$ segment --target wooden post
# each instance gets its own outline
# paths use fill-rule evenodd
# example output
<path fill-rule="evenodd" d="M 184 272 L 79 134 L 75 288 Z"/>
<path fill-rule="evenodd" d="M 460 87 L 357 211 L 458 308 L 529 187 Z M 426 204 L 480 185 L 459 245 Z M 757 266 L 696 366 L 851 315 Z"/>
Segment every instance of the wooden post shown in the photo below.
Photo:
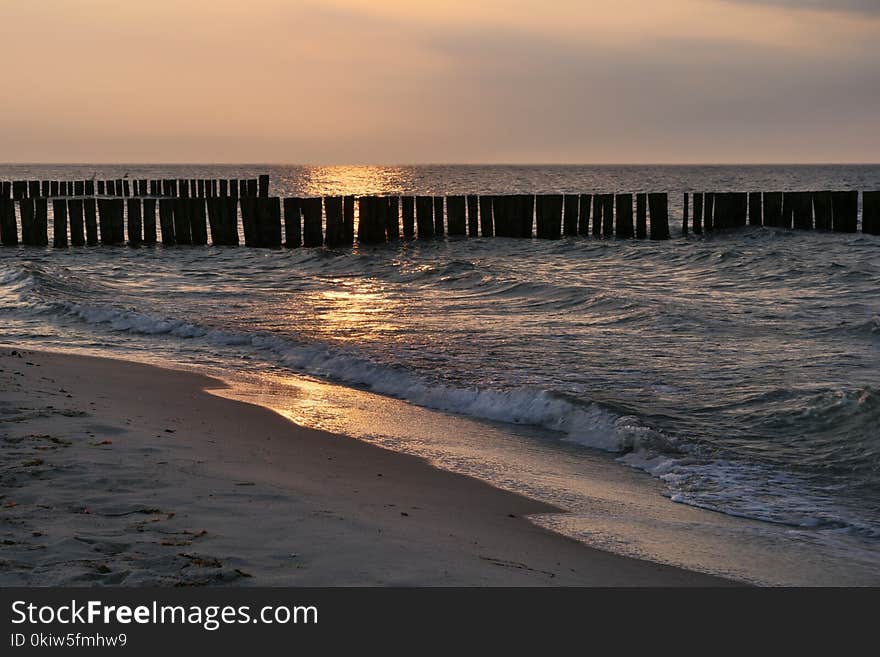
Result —
<path fill-rule="evenodd" d="M 688 236 L 689 212 L 689 204 L 690 198 L 689 194 L 685 191 L 683 198 L 682 228 L 682 236 Z"/>
<path fill-rule="evenodd" d="M 16 246 L 19 244 L 17 223 L 15 213 L 14 200 L 4 195 L 0 197 L 0 242 L 4 246 Z"/>
<path fill-rule="evenodd" d="M 50 181 L 42 181 L 41 186 L 40 195 L 44 197 L 51 197 L 51 192 Z"/>
<path fill-rule="evenodd" d="M 493 198 L 493 207 L 494 229 L 495 236 L 500 237 L 513 237 L 510 196 L 504 195 L 495 195 Z"/>
<path fill-rule="evenodd" d="M 156 206 L 156 198 L 145 198 L 143 201 L 143 207 L 142 211 L 143 217 L 143 243 L 149 245 L 155 245 L 157 241 Z"/>
<path fill-rule="evenodd" d="M 128 197 L 129 195 L 129 183 L 128 179 L 117 179 L 116 183 L 116 187 L 117 195 Z"/>
<path fill-rule="evenodd" d="M 37 245 L 34 213 L 35 209 L 34 199 L 23 198 L 19 200 L 19 211 L 21 219 L 21 232 L 22 244 L 29 246 L 33 246 Z"/>
<path fill-rule="evenodd" d="M 600 195 L 602 211 L 602 233 L 604 237 L 613 237 L 614 233 L 614 225 L 613 214 L 614 198 L 614 194 L 602 194 Z"/>
<path fill-rule="evenodd" d="M 140 246 L 143 241 L 143 225 L 140 198 L 129 198 L 127 201 L 127 214 L 128 242 L 130 246 Z"/>
<path fill-rule="evenodd" d="M 250 179 L 245 182 L 247 182 L 247 196 L 252 197 L 258 197 L 258 179 Z"/>
<path fill-rule="evenodd" d="M 444 223 L 444 197 L 440 196 L 435 196 L 433 199 L 434 223 L 434 236 L 441 237 L 445 235 Z"/>
<path fill-rule="evenodd" d="M 418 239 L 428 239 L 434 237 L 433 204 L 433 198 L 429 196 L 417 196 L 415 202 L 416 207 L 417 235 Z"/>
<path fill-rule="evenodd" d="M 218 197 L 219 193 L 219 185 L 217 179 L 212 179 L 210 182 L 210 197 Z M 266 196 L 262 198 L 269 198 Z"/>
<path fill-rule="evenodd" d="M 113 236 L 110 217 L 110 211 L 108 207 L 110 200 L 103 198 L 98 200 L 98 220 L 100 228 L 100 240 L 103 245 L 113 244 Z"/>
<path fill-rule="evenodd" d="M 810 192 L 792 192 L 793 224 L 794 228 L 800 230 L 813 230 L 812 202 L 812 196 Z"/>
<path fill-rule="evenodd" d="M 239 198 L 239 181 L 236 179 L 229 179 L 229 196 L 233 198 Z"/>
<path fill-rule="evenodd" d="M 578 230 L 579 196 L 576 194 L 565 194 L 563 204 L 563 235 L 568 236 L 577 236 Z"/>
<path fill-rule="evenodd" d="M 41 186 L 39 181 L 27 181 L 28 190 L 28 194 L 29 198 L 36 198 L 40 197 L 40 190 Z"/>
<path fill-rule="evenodd" d="M 257 245 L 264 248 L 279 248 L 281 245 L 281 204 L 279 197 L 259 197 L 256 199 Z"/>
<path fill-rule="evenodd" d="M 302 199 L 294 197 L 292 198 L 285 198 L 283 203 L 284 211 L 285 237 L 285 246 L 288 248 L 298 248 L 302 246 L 302 228 L 301 209 Z"/>
<path fill-rule="evenodd" d="M 186 198 L 190 196 L 190 184 L 189 179 L 178 179 L 178 187 L 180 196 Z M 193 190 L 193 194 L 196 192 Z"/>
<path fill-rule="evenodd" d="M 148 196 L 149 194 L 148 184 L 148 180 L 142 178 L 139 182 L 139 190 L 141 196 Z M 89 194 L 88 185 L 87 181 L 87 187 L 86 191 L 87 195 Z"/>
<path fill-rule="evenodd" d="M 693 195 L 693 219 L 692 226 L 694 234 L 703 234 L 703 193 L 695 193 Z"/>
<path fill-rule="evenodd" d="M 563 195 L 559 194 L 544 194 L 536 196 L 537 237 L 544 239 L 558 239 L 561 237 L 562 225 Z"/>
<path fill-rule="evenodd" d="M 791 229 L 793 228 L 793 221 L 796 192 L 783 192 L 782 201 L 782 213 L 780 227 Z"/>
<path fill-rule="evenodd" d="M 862 195 L 862 232 L 866 234 L 876 235 L 880 235 L 880 191 L 865 191 Z"/>
<path fill-rule="evenodd" d="M 339 196 L 324 197 L 324 208 L 326 216 L 326 229 L 325 242 L 326 246 L 333 248 L 344 244 L 344 232 L 343 199 Z"/>
<path fill-rule="evenodd" d="M 247 184 L 247 180 L 241 179 L 239 182 L 239 198 L 246 198 L 248 195 Z"/>
<path fill-rule="evenodd" d="M 399 196 L 391 196 L 386 199 L 385 226 L 384 226 L 387 239 L 390 241 L 399 239 L 400 235 L 400 217 Z"/>
<path fill-rule="evenodd" d="M 99 239 L 96 204 L 96 198 L 85 198 L 83 205 L 85 219 L 86 237 L 86 244 L 93 247 L 99 243 Z"/>
<path fill-rule="evenodd" d="M 179 245 L 188 245 L 192 244 L 192 232 L 190 211 L 190 207 L 187 199 L 179 197 L 173 199 L 174 227 L 175 242 Z"/>
<path fill-rule="evenodd" d="M 252 248 L 258 246 L 258 238 L 256 214 L 256 201 L 255 197 L 249 196 L 241 197 L 240 204 L 245 246 Z"/>
<path fill-rule="evenodd" d="M 415 237 L 415 197 L 408 195 L 402 197 L 401 206 L 402 214 L 403 234 L 404 238 L 411 239 Z"/>
<path fill-rule="evenodd" d="M 712 193 L 713 201 L 713 231 L 723 230 L 731 226 L 730 197 L 730 193 Z"/>
<path fill-rule="evenodd" d="M 650 217 L 650 240 L 664 240 L 669 239 L 670 233 L 668 219 L 668 198 L 666 193 L 652 193 L 648 195 L 648 201 Z"/>
<path fill-rule="evenodd" d="M 467 234 L 466 215 L 466 198 L 462 195 L 456 195 L 447 197 L 447 214 L 448 232 L 450 236 L 463 236 Z"/>
<path fill-rule="evenodd" d="M 27 181 L 12 181 L 12 191 L 13 199 L 20 200 L 28 197 Z"/>
<path fill-rule="evenodd" d="M 615 196 L 616 212 L 616 237 L 621 238 L 631 238 L 634 236 L 633 215 L 633 198 L 632 194 L 618 194 Z"/>
<path fill-rule="evenodd" d="M 743 228 L 747 225 L 748 215 L 748 194 L 744 192 L 735 192 L 730 195 L 731 211 L 731 216 L 732 226 L 736 228 Z"/>
<path fill-rule="evenodd" d="M 490 237 L 494 236 L 493 205 L 493 197 L 488 195 L 483 195 L 479 197 L 480 236 L 485 237 Z"/>
<path fill-rule="evenodd" d="M 67 204 L 69 219 L 71 243 L 74 246 L 83 246 L 86 242 L 83 207 L 84 199 L 70 199 Z"/>
<path fill-rule="evenodd" d="M 318 197 L 316 198 L 306 198 L 302 200 L 302 205 L 304 224 L 303 245 L 306 247 L 319 247 L 323 245 L 322 219 L 322 199 Z"/>
<path fill-rule="evenodd" d="M 0 198 L 6 199 L 11 197 L 11 183 L 8 181 L 2 181 L 0 184 Z"/>
<path fill-rule="evenodd" d="M 198 198 L 190 198 L 185 200 L 189 204 L 188 210 L 190 219 L 191 241 L 192 245 L 207 245 L 208 241 L 208 232 L 206 218 L 206 199 Z M 280 244 L 280 225 L 279 227 L 279 246 Z"/>
<path fill-rule="evenodd" d="M 369 236 L 368 241 L 373 242 L 381 242 L 385 240 L 386 234 L 387 200 L 383 195 L 378 197 L 372 197 L 372 212 L 370 216 L 371 220 L 368 233 Z"/>
<path fill-rule="evenodd" d="M 812 197 L 815 219 L 815 230 L 830 231 L 833 223 L 832 218 L 832 208 L 831 193 L 826 191 L 813 192 Z"/>
<path fill-rule="evenodd" d="M 832 209 L 833 231 L 838 232 L 853 233 L 857 231 L 858 211 L 858 191 L 838 191 L 831 193 L 832 199 Z"/>
<path fill-rule="evenodd" d="M 518 214 L 518 230 L 517 237 L 529 239 L 533 238 L 533 231 L 535 211 L 535 196 L 530 194 L 522 194 L 518 196 L 518 203 L 519 207 Z"/>
<path fill-rule="evenodd" d="M 640 239 L 646 239 L 648 235 L 647 232 L 647 193 L 636 193 L 636 237 Z"/>
<path fill-rule="evenodd" d="M 85 180 L 85 187 L 84 191 L 86 196 L 95 196 L 95 179 Z M 142 193 L 146 193 L 145 188 Z"/>
<path fill-rule="evenodd" d="M 36 245 L 41 246 L 46 246 L 49 244 L 48 237 L 48 204 L 47 199 L 43 198 L 31 199 L 34 203 L 34 226 L 36 238 Z M 66 243 L 66 229 L 65 231 L 65 245 Z M 66 220 L 65 222 L 65 230 L 66 228 Z"/>
<path fill-rule="evenodd" d="M 56 248 L 64 248 L 68 246 L 68 231 L 67 208 L 67 199 L 53 199 L 53 246 Z"/>
<path fill-rule="evenodd" d="M 782 212 L 783 196 L 782 192 L 763 192 L 763 214 L 764 226 L 773 227 L 782 227 L 783 223 L 782 218 Z"/>
<path fill-rule="evenodd" d="M 763 226 L 762 194 L 759 192 L 752 192 L 748 194 L 748 221 L 750 226 Z"/>
<path fill-rule="evenodd" d="M 467 195 L 466 199 L 468 235 L 471 237 L 479 237 L 479 212 L 478 208 L 479 202 L 479 197 L 476 195 Z"/>
<path fill-rule="evenodd" d="M 73 182 L 74 188 L 74 196 L 85 196 L 85 181 L 78 180 Z"/>
<path fill-rule="evenodd" d="M 579 194 L 579 201 L 578 236 L 589 236 L 590 232 L 590 225 L 592 201 L 592 194 Z"/>
<path fill-rule="evenodd" d="M 269 175 L 263 174 L 265 175 L 260 175 L 258 180 L 259 184 L 259 196 L 265 198 L 269 197 Z"/>
<path fill-rule="evenodd" d="M 343 197 L 343 236 L 345 241 L 345 245 L 349 247 L 353 246 L 355 231 L 355 197 L 352 195 L 347 195 Z"/>
<path fill-rule="evenodd" d="M 228 180 L 222 178 L 219 182 L 219 197 L 223 198 L 227 197 L 229 192 L 228 185 Z"/>
<path fill-rule="evenodd" d="M 591 232 L 594 237 L 598 237 L 602 235 L 602 212 L 603 202 L 601 194 L 594 194 L 592 198 L 593 209 L 592 226 Z"/>
<path fill-rule="evenodd" d="M 164 246 L 171 246 L 176 244 L 176 240 L 174 230 L 174 200 L 166 197 L 159 199 L 159 217 L 161 233 L 161 241 Z"/>

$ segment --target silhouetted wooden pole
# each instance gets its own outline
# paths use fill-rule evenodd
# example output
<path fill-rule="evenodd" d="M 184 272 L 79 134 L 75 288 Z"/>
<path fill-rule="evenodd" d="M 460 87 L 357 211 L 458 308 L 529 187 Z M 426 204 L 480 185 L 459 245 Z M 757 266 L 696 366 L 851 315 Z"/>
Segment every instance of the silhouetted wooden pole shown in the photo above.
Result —
<path fill-rule="evenodd" d="M 206 199 L 200 198 L 187 198 L 184 202 L 188 204 L 188 211 L 190 222 L 190 227 L 191 243 L 194 245 L 206 245 L 208 242 L 208 233 L 206 217 Z"/>
<path fill-rule="evenodd" d="M 814 209 L 815 221 L 815 230 L 830 231 L 833 225 L 832 216 L 832 208 L 831 193 L 827 191 L 820 191 L 818 192 L 813 192 L 812 197 Z"/>
<path fill-rule="evenodd" d="M 85 220 L 86 236 L 86 244 L 90 246 L 96 246 L 99 242 L 99 237 L 97 215 L 97 202 L 95 198 L 86 198 L 83 203 L 83 207 Z"/>
<path fill-rule="evenodd" d="M 876 235 L 880 235 L 880 191 L 864 191 L 862 197 L 862 232 L 866 234 Z"/>
<path fill-rule="evenodd" d="M 471 237 L 479 237 L 479 209 L 478 211 L 479 197 L 476 195 L 467 195 L 466 199 L 467 215 L 467 223 L 468 235 Z"/>
<path fill-rule="evenodd" d="M 764 226 L 771 227 L 783 227 L 782 215 L 783 195 L 781 192 L 763 192 L 763 212 Z"/>
<path fill-rule="evenodd" d="M 302 199 L 294 197 L 292 198 L 285 198 L 283 203 L 284 213 L 285 235 L 285 246 L 289 248 L 298 248 L 302 246 L 302 232 L 301 203 Z"/>
<path fill-rule="evenodd" d="M 269 175 L 264 174 L 259 176 L 259 196 L 266 198 L 269 196 Z"/>
<path fill-rule="evenodd" d="M 69 218 L 71 244 L 74 246 L 85 246 L 86 240 L 84 218 L 84 199 L 70 199 L 67 203 L 67 207 Z"/>
<path fill-rule="evenodd" d="M 140 246 L 143 241 L 143 225 L 141 209 L 141 198 L 129 198 L 127 201 L 127 212 L 128 244 L 132 246 Z"/>
<path fill-rule="evenodd" d="M 416 208 L 417 234 L 418 239 L 428 239 L 434 237 L 433 202 L 432 196 L 417 196 L 415 202 Z"/>
<path fill-rule="evenodd" d="M 403 234 L 404 238 L 411 239 L 415 236 L 415 198 L 412 196 L 402 196 L 402 212 Z"/>
<path fill-rule="evenodd" d="M 322 199 L 319 197 L 315 198 L 306 198 L 302 200 L 302 206 L 304 222 L 304 228 L 303 245 L 306 247 L 319 247 L 323 245 L 322 219 Z"/>
<path fill-rule="evenodd" d="M 18 200 L 19 206 L 19 212 L 21 220 L 21 241 L 24 246 L 36 246 L 38 243 L 36 235 L 35 220 L 35 208 L 34 199 L 22 198 Z"/>
<path fill-rule="evenodd" d="M 450 236 L 463 236 L 467 234 L 466 215 L 466 198 L 462 195 L 455 195 L 447 197 L 447 214 L 448 232 Z"/>
<path fill-rule="evenodd" d="M 493 197 L 490 195 L 480 195 L 479 200 L 480 235 L 483 237 L 490 237 L 494 236 L 493 205 Z"/>
<path fill-rule="evenodd" d="M 650 193 L 648 196 L 648 201 L 650 217 L 650 240 L 664 240 L 669 239 L 670 233 L 668 219 L 668 198 L 666 193 Z"/>
<path fill-rule="evenodd" d="M 176 245 L 188 245 L 192 244 L 192 233 L 190 211 L 190 207 L 187 199 L 178 197 L 173 200 L 174 226 L 174 233 Z"/>
<path fill-rule="evenodd" d="M 748 194 L 748 204 L 749 226 L 763 226 L 762 192 L 752 192 Z"/>
<path fill-rule="evenodd" d="M 143 201 L 143 240 L 146 245 L 155 245 L 157 241 L 156 203 L 156 198 L 145 198 Z"/>
<path fill-rule="evenodd" d="M 400 236 L 400 209 L 399 196 L 391 196 L 386 199 L 385 227 L 385 231 L 388 241 L 398 240 Z"/>
<path fill-rule="evenodd" d="M 343 200 L 341 196 L 324 197 L 324 208 L 326 216 L 326 225 L 325 244 L 329 247 L 334 248 L 344 244 L 344 229 Z"/>
<path fill-rule="evenodd" d="M 575 194 L 565 194 L 563 204 L 563 235 L 568 236 L 576 236 L 578 231 L 579 201 L 579 195 Z"/>
<path fill-rule="evenodd" d="M 683 195 L 683 202 L 682 225 L 682 236 L 688 236 L 689 212 L 689 206 L 690 196 L 686 191 Z"/>
<path fill-rule="evenodd" d="M 440 196 L 435 196 L 433 199 L 434 221 L 434 236 L 441 237 L 445 235 L 444 224 L 444 197 Z"/>
<path fill-rule="evenodd" d="M 693 230 L 694 234 L 703 234 L 703 193 L 693 193 L 693 202 L 694 206 L 693 211 Z"/>
<path fill-rule="evenodd" d="M 36 198 L 32 199 L 35 208 L 34 223 L 36 234 L 37 246 L 46 246 L 49 244 L 48 235 L 48 201 L 44 198 Z M 66 215 L 65 217 L 65 246 L 66 244 Z"/>
<path fill-rule="evenodd" d="M 590 234 L 590 225 L 592 201 L 592 194 L 579 194 L 579 201 L 578 235 L 587 236 Z"/>
<path fill-rule="evenodd" d="M 53 246 L 56 248 L 63 248 L 68 246 L 67 200 L 62 198 L 53 199 Z"/>
<path fill-rule="evenodd" d="M 616 237 L 621 238 L 631 238 L 634 236 L 633 215 L 633 199 L 632 194 L 618 194 L 615 196 L 616 212 Z"/>
<path fill-rule="evenodd" d="M 159 216 L 161 235 L 161 241 L 164 246 L 171 246 L 176 244 L 176 239 L 174 231 L 174 200 L 168 197 L 159 199 Z"/>
<path fill-rule="evenodd" d="M 813 230 L 812 202 L 812 196 L 810 192 L 795 192 L 792 199 L 793 213 L 793 228 L 800 230 Z"/>
<path fill-rule="evenodd" d="M 19 243 L 17 222 L 16 219 L 14 201 L 5 193 L 9 191 L 8 188 L 0 198 L 0 242 L 4 246 L 17 246 Z"/>

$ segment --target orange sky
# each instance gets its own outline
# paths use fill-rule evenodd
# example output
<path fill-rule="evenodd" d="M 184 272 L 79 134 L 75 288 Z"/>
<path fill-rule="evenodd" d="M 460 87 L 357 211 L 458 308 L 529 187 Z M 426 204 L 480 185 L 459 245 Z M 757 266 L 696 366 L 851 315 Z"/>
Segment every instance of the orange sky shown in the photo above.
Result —
<path fill-rule="evenodd" d="M 0 88 L 0 160 L 14 162 L 268 162 L 293 163 L 544 162 L 875 162 L 880 160 L 880 5 L 873 0 L 483 0 L 434 2 L 394 0 L 325 0 L 321 2 L 200 0 L 0 0 L 0 49 L 6 78 Z"/>

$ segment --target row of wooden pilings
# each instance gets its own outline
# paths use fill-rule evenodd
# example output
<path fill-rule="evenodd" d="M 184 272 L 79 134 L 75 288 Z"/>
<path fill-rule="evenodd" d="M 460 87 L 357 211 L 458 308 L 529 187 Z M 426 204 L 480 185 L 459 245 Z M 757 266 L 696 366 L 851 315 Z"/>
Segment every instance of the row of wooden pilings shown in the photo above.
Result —
<path fill-rule="evenodd" d="M 336 196 L 305 198 L 250 197 L 103 198 L 51 198 L 53 244 L 58 247 L 103 244 L 208 244 L 221 245 L 239 245 L 239 207 L 245 245 L 260 247 L 339 246 L 382 243 L 402 238 L 427 239 L 445 235 L 558 239 L 563 236 L 589 235 L 604 237 L 666 239 L 670 237 L 667 194 L 547 194 L 431 196 Z M 49 245 L 49 199 L 38 197 L 17 200 L 0 197 L 0 244 Z M 19 242 L 15 205 L 18 204 L 22 235 Z"/>
<path fill-rule="evenodd" d="M 381 243 L 402 238 L 426 239 L 443 235 L 557 239 L 563 236 L 669 239 L 670 235 L 667 193 L 635 194 L 547 194 L 431 196 L 339 196 L 304 198 L 251 197 L 97 198 L 0 198 L 0 243 L 7 246 L 20 244 L 40 246 L 49 245 L 49 206 L 51 202 L 53 245 L 58 247 L 103 244 L 208 244 L 239 245 L 239 209 L 245 245 L 260 247 L 333 247 Z M 697 193 L 684 195 L 682 231 L 700 233 L 749 226 L 854 232 L 858 230 L 858 192 Z M 880 235 L 880 192 L 863 193 L 862 231 Z"/>
<path fill-rule="evenodd" d="M 38 181 L 34 180 L 0 181 L 0 198 L 26 199 L 68 197 L 92 197 L 96 196 L 119 197 L 164 197 L 225 198 L 269 197 L 269 175 L 262 175 L 257 178 L 251 179 L 133 179 L 124 178 L 107 180 Z"/>
<path fill-rule="evenodd" d="M 699 233 L 753 226 L 762 226 L 802 230 L 812 230 L 854 233 L 858 231 L 859 191 L 796 191 L 792 192 L 737 192 L 684 194 L 682 230 L 686 235 L 690 226 L 694 233 Z M 867 191 L 862 193 L 862 233 L 880 235 L 880 191 Z M 689 208 L 693 198 L 693 216 L 689 223 Z"/>

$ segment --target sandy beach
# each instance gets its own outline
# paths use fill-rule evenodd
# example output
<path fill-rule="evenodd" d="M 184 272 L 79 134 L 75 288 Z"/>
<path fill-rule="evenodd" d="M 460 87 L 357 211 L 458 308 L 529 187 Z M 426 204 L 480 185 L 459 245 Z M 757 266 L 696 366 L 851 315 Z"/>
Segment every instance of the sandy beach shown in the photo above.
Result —
<path fill-rule="evenodd" d="M 555 511 L 552 507 L 431 466 L 423 461 L 342 436 L 303 428 L 266 409 L 209 394 L 225 384 L 209 377 L 116 360 L 5 348 L 0 359 L 0 430 L 2 469 L 0 584 L 10 585 L 191 585 L 214 584 L 328 586 L 371 585 L 597 585 L 601 586 L 716 585 L 727 581 L 599 551 L 532 525 L 525 516 Z"/>

